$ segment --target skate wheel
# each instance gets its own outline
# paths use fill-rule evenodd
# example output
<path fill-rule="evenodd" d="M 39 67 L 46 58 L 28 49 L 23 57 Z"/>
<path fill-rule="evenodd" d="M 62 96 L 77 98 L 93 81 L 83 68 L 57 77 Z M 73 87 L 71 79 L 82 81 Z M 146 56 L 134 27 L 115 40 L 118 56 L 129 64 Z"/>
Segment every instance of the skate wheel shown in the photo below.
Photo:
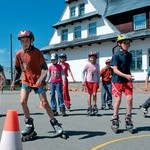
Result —
<path fill-rule="evenodd" d="M 61 138 L 66 139 L 70 138 L 69 137 L 66 133 L 62 133 L 61 136 Z"/>

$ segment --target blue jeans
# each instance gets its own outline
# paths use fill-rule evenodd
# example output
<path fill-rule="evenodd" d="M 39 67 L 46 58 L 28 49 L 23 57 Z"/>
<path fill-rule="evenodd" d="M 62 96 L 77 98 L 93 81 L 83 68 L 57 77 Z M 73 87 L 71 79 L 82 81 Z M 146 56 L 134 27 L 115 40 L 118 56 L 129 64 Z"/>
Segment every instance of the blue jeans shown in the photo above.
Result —
<path fill-rule="evenodd" d="M 56 94 L 57 92 L 58 104 L 59 108 L 61 109 L 65 109 L 64 101 L 63 96 L 62 87 L 62 83 L 54 83 L 50 82 L 50 90 L 51 92 L 50 96 L 51 94 L 51 99 L 50 103 L 51 103 L 52 110 L 56 111 L 57 109 Z"/>
<path fill-rule="evenodd" d="M 110 83 L 102 82 L 101 87 L 101 105 L 102 107 L 106 107 L 106 103 L 109 107 L 109 105 L 112 105 L 112 85 L 110 81 Z"/>
<path fill-rule="evenodd" d="M 142 107 L 146 108 L 147 110 L 150 106 L 150 96 L 142 105 Z"/>

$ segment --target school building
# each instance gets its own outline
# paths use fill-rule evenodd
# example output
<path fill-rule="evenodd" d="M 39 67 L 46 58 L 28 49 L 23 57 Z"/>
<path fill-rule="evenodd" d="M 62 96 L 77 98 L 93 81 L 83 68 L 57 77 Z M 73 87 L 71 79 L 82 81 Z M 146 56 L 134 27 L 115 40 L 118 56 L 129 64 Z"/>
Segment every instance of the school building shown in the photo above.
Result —
<path fill-rule="evenodd" d="M 132 40 L 131 45 L 129 50 L 133 56 L 132 66 L 131 67 L 132 73 L 135 77 L 135 81 L 144 81 L 147 69 L 150 65 L 150 0 L 65 0 L 66 6 L 62 14 L 57 23 L 52 26 L 55 28 L 54 32 L 47 46 L 41 49 L 41 50 L 46 56 L 48 60 L 48 65 L 50 62 L 50 54 L 55 53 L 59 54 L 63 53 L 67 54 L 67 60 L 70 65 L 72 71 L 75 79 L 80 82 L 82 79 L 82 71 L 84 67 L 88 60 L 88 54 L 91 50 L 97 52 L 99 56 L 97 61 L 100 65 L 101 68 L 105 66 L 105 60 L 112 57 L 112 50 L 116 45 L 116 39 L 119 34 L 124 33 L 128 34 Z M 60 1 L 60 5 L 63 3 L 63 1 Z M 70 77 L 68 81 L 72 81 Z"/>

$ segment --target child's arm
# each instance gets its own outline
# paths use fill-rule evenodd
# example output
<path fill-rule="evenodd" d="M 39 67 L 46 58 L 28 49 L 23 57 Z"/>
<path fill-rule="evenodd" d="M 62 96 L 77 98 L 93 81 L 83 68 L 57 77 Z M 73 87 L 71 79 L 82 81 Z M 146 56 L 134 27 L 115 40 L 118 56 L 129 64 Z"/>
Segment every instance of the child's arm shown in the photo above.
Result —
<path fill-rule="evenodd" d="M 70 68 L 70 65 L 68 68 L 69 73 L 72 78 L 73 82 L 76 82 L 73 76 L 72 72 Z"/>

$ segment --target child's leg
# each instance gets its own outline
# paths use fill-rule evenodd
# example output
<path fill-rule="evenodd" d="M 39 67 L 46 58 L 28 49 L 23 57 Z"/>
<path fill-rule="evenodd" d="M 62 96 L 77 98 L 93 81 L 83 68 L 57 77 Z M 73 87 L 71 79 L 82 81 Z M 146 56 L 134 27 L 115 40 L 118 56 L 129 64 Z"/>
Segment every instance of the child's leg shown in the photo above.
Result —
<path fill-rule="evenodd" d="M 127 114 L 131 114 L 132 108 L 132 103 L 133 99 L 132 95 L 128 95 L 127 97 L 126 95 L 126 112 Z"/>
<path fill-rule="evenodd" d="M 89 107 L 91 107 L 91 102 L 92 94 L 88 93 L 88 97 L 87 102 Z"/>
<path fill-rule="evenodd" d="M 68 79 L 66 77 L 66 80 L 64 84 L 63 85 L 63 92 L 64 102 L 66 107 L 69 108 L 71 104 L 70 99 L 68 85 Z"/>

